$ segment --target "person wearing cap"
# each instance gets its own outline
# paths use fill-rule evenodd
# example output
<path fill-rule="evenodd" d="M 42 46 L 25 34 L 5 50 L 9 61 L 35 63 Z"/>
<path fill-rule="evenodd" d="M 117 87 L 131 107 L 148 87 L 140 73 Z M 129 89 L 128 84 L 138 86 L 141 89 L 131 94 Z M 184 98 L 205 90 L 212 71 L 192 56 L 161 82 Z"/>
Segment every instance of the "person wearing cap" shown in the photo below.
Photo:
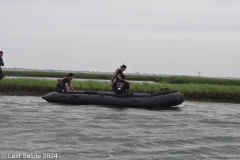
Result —
<path fill-rule="evenodd" d="M 121 67 L 116 69 L 110 82 L 111 87 L 112 86 L 114 82 L 118 79 L 118 75 L 121 74 L 123 74 L 123 71 L 125 71 L 127 67 L 126 65 L 121 65 L 123 66 L 119 66 Z"/>
<path fill-rule="evenodd" d="M 118 74 L 118 79 L 114 82 L 112 86 L 116 94 L 124 94 L 129 92 L 130 87 L 128 82 L 126 81 L 125 80 L 125 75 L 123 74 Z"/>
<path fill-rule="evenodd" d="M 58 92 L 67 92 L 74 91 L 74 90 L 72 86 L 71 81 L 72 80 L 74 75 L 73 73 L 69 73 L 67 76 L 61 79 L 59 79 L 57 84 L 55 88 L 55 91 Z"/>
<path fill-rule="evenodd" d="M 5 76 L 4 75 L 2 71 L 2 67 L 1 66 L 4 66 L 3 57 L 2 59 L 3 53 L 3 51 L 0 51 L 0 79 L 1 79 Z"/>

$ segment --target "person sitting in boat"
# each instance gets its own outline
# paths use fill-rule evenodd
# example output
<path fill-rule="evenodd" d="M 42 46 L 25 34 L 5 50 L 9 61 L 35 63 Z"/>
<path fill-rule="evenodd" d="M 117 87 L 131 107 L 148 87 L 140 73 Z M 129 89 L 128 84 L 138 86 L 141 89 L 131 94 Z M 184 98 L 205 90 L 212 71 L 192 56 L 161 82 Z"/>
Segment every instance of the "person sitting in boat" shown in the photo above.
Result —
<path fill-rule="evenodd" d="M 58 92 L 67 92 L 74 91 L 74 90 L 71 83 L 72 80 L 74 75 L 73 73 L 69 73 L 67 76 L 61 79 L 59 79 L 57 84 L 55 88 L 55 91 Z"/>
<path fill-rule="evenodd" d="M 118 76 L 119 74 L 123 74 L 123 71 L 125 71 L 127 67 L 126 65 L 121 65 L 123 66 L 119 66 L 121 67 L 116 69 L 110 82 L 111 87 L 115 81 L 118 80 Z"/>
<path fill-rule="evenodd" d="M 124 94 L 129 92 L 130 86 L 129 88 L 129 84 L 126 80 L 125 82 L 125 75 L 123 74 L 118 74 L 118 79 L 114 82 L 112 86 L 116 94 Z"/>
<path fill-rule="evenodd" d="M 1 80 L 4 76 L 4 74 L 3 74 L 1 66 L 4 66 L 3 57 L 2 59 L 3 53 L 3 51 L 0 51 L 0 78 Z"/>

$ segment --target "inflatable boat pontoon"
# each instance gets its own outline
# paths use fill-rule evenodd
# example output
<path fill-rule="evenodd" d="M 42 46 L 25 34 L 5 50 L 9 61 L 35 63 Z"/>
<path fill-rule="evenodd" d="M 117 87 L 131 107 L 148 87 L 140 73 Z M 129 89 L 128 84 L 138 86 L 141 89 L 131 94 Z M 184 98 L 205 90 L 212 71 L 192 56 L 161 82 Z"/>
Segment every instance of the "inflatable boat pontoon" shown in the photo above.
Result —
<path fill-rule="evenodd" d="M 74 104 L 89 104 L 106 105 L 121 106 L 130 107 L 141 108 L 162 107 L 167 107 L 179 105 L 183 102 L 185 98 L 183 94 L 179 92 L 161 93 L 153 94 L 153 95 L 146 93 L 131 93 L 124 95 L 118 95 L 113 92 L 95 91 L 80 91 L 80 90 L 76 92 L 64 92 L 60 93 L 56 92 L 52 92 L 42 97 L 45 100 L 49 102 L 61 103 Z"/>

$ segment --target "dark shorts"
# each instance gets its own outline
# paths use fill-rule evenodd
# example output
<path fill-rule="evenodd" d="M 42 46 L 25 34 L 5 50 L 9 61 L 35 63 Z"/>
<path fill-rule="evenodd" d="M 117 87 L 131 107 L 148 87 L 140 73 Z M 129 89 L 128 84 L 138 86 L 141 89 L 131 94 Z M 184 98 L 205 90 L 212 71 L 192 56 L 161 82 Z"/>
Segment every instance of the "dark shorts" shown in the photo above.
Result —
<path fill-rule="evenodd" d="M 3 79 L 4 75 L 1 69 L 0 71 L 0 79 Z"/>
<path fill-rule="evenodd" d="M 64 92 L 64 90 L 60 87 L 56 86 L 55 88 L 55 92 Z"/>

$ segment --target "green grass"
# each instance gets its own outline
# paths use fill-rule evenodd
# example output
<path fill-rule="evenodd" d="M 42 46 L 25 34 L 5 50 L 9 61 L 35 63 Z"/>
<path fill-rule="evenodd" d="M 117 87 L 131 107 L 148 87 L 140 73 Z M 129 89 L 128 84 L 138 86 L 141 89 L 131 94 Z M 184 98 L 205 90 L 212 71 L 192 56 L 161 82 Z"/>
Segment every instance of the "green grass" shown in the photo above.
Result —
<path fill-rule="evenodd" d="M 240 85 L 240 80 L 236 79 L 231 79 L 215 78 L 198 77 L 182 76 L 173 76 L 169 77 L 159 77 L 155 79 L 155 82 L 162 82 L 174 84 L 184 84 L 188 83 L 205 84 L 209 84 L 226 85 Z"/>
<path fill-rule="evenodd" d="M 153 81 L 158 83 L 179 84 L 193 84 L 191 83 L 198 84 L 206 84 L 227 85 L 239 85 L 240 87 L 240 80 L 236 79 L 232 79 L 214 78 L 199 77 L 181 76 L 171 76 L 167 77 L 163 76 L 152 76 L 134 75 L 130 75 L 126 74 L 126 79 L 129 80 L 149 81 Z M 14 71 L 4 70 L 5 77 L 6 76 L 12 76 L 33 77 L 45 77 L 60 78 L 65 76 L 68 74 L 65 72 L 47 72 L 27 71 Z M 74 73 L 75 77 L 75 78 L 94 79 L 101 79 L 110 80 L 112 76 L 112 74 L 100 74 L 80 73 Z"/>
<path fill-rule="evenodd" d="M 130 92 L 145 92 L 152 93 L 156 92 L 161 88 L 169 88 L 180 92 L 184 94 L 187 100 L 207 101 L 220 102 L 227 102 L 240 103 L 240 85 L 227 85 L 205 84 L 200 84 L 192 83 L 180 84 L 158 83 L 153 84 L 151 83 L 134 83 L 134 82 L 130 84 Z M 57 81 L 55 80 L 35 79 L 25 78 L 21 78 L 17 79 L 4 79 L 0 81 L 0 89 L 1 93 L 5 94 L 16 95 L 43 95 L 53 91 Z M 74 89 L 79 90 L 93 90 L 110 91 L 111 89 L 108 82 L 84 81 L 72 81 Z"/>

